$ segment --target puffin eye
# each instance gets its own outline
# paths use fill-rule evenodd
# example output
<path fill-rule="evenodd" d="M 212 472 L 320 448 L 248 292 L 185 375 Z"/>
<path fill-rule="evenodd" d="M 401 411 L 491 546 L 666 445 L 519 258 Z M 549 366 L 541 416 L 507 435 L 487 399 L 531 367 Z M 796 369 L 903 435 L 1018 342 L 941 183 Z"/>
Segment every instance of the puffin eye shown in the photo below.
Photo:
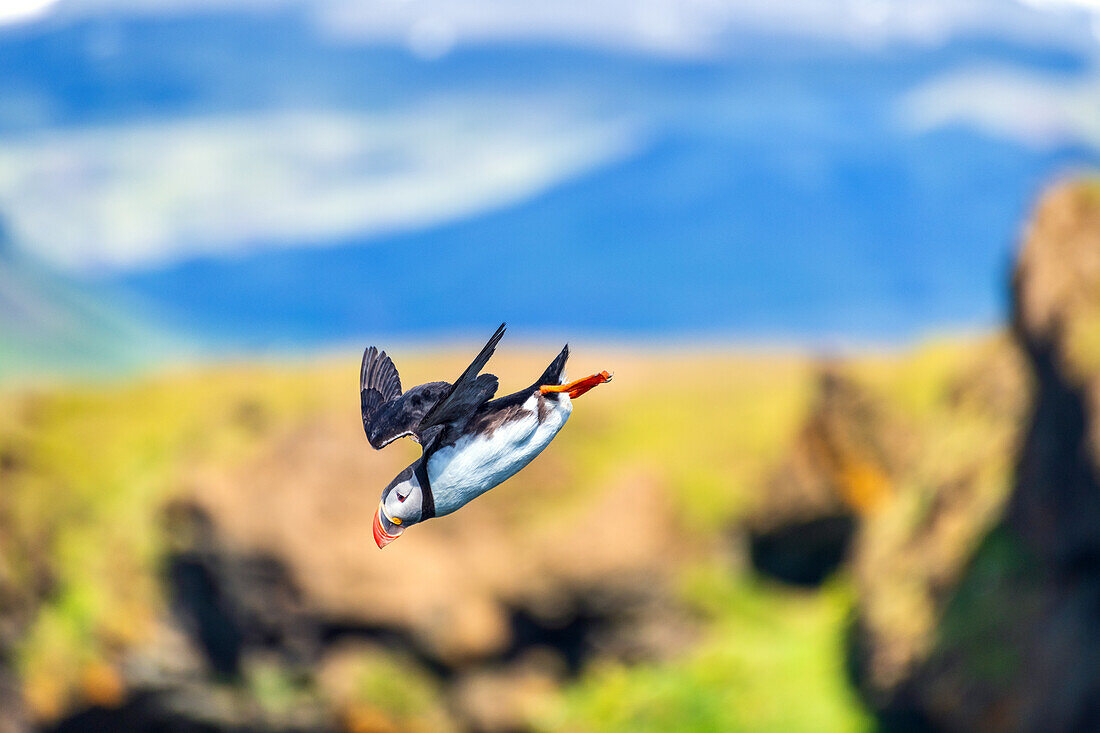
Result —
<path fill-rule="evenodd" d="M 399 493 L 398 492 L 397 497 L 399 502 L 403 503 L 407 498 L 407 496 L 403 496 Z"/>

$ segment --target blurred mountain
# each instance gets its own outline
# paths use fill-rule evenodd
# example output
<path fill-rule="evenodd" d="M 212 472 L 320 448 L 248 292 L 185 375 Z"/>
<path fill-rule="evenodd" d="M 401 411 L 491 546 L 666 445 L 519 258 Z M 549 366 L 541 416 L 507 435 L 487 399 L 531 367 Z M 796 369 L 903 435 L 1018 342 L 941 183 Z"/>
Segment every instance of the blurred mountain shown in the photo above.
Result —
<path fill-rule="evenodd" d="M 151 361 L 172 352 L 174 341 L 164 333 L 145 323 L 143 318 L 124 309 L 125 299 L 109 291 L 82 286 L 35 259 L 15 246 L 8 230 L 0 219 L 0 378 L 16 375 L 45 374 L 110 373 Z"/>
<path fill-rule="evenodd" d="M 881 16 L 882 43 L 847 43 L 829 34 L 797 40 L 751 32 L 734 21 L 706 54 L 684 56 L 560 37 L 568 30 L 548 22 L 548 36 L 475 34 L 426 57 L 399 32 L 371 36 L 372 25 L 318 25 L 308 3 L 275 3 L 247 13 L 243 5 L 181 3 L 173 12 L 139 12 L 123 1 L 0 31 L 0 150 L 0 210 L 28 236 L 19 245 L 50 263 L 134 294 L 176 328 L 231 350 L 340 343 L 363 335 L 420 338 L 475 331 L 504 318 L 525 332 L 824 343 L 904 342 L 932 329 L 995 327 L 1007 312 L 1003 281 L 1016 228 L 1035 192 L 1054 171 L 1100 161 L 1089 105 L 1094 96 L 1093 46 L 1076 43 L 1081 23 L 1040 31 L 1030 20 L 1005 33 L 1003 15 L 966 11 L 974 25 L 923 44 L 890 38 L 884 26 L 900 20 L 909 3 Z M 377 7 L 398 17 L 430 11 L 415 3 Z M 601 13 L 606 29 L 631 34 L 634 27 Z M 795 9 L 836 24 L 833 13 Z"/>

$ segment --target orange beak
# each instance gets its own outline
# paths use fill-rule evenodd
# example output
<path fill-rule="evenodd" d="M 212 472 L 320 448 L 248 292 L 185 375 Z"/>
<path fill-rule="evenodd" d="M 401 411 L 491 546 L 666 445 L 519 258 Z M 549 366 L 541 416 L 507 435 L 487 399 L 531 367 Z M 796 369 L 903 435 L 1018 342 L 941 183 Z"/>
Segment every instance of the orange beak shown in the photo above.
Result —
<path fill-rule="evenodd" d="M 396 533 L 392 534 L 386 530 L 384 524 L 391 524 L 384 517 L 380 503 L 375 512 L 373 522 L 373 534 L 376 543 L 380 550 L 399 537 L 403 530 L 398 527 Z"/>

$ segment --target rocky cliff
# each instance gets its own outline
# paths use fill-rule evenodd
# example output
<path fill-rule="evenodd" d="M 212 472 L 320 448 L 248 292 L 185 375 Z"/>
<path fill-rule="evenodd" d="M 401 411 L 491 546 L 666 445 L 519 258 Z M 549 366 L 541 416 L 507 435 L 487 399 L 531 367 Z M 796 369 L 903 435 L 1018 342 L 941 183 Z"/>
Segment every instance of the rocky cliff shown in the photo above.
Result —
<path fill-rule="evenodd" d="M 964 433 L 945 427 L 955 446 L 941 445 L 944 451 L 968 450 L 973 460 L 952 461 L 942 452 L 938 462 L 959 467 L 954 476 L 912 475 L 913 488 L 863 528 L 855 561 L 861 595 L 852 640 L 852 666 L 857 682 L 889 727 L 958 731 L 1080 731 L 1100 729 L 1100 417 L 1100 188 L 1082 183 L 1057 187 L 1042 199 L 1026 234 L 1013 281 L 1013 336 L 1034 385 L 1033 397 L 1021 406 L 1015 396 L 1025 394 L 1008 360 L 978 369 L 979 387 L 992 395 L 985 412 L 1007 410 L 1012 420 L 992 420 L 982 432 Z M 980 476 L 1009 455 L 1013 469 L 1005 481 Z"/>

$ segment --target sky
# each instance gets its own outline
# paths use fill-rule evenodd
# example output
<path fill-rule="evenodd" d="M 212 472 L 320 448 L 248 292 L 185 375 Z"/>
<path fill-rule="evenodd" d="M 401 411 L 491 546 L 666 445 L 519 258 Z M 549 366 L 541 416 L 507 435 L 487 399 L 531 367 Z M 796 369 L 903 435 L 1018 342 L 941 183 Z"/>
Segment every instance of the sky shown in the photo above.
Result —
<path fill-rule="evenodd" d="M 14 0 L 0 8 L 0 214 L 14 249 L 65 282 L 159 330 L 213 349 L 311 348 L 380 334 L 422 339 L 478 329 L 510 318 L 534 336 L 574 332 L 620 339 L 694 339 L 713 342 L 898 343 L 945 331 L 992 328 L 1005 316 L 1005 278 L 1023 220 L 1043 185 L 1100 163 L 1100 4 L 1091 0 L 827 0 L 818 3 L 681 0 L 534 3 L 424 0 Z"/>

